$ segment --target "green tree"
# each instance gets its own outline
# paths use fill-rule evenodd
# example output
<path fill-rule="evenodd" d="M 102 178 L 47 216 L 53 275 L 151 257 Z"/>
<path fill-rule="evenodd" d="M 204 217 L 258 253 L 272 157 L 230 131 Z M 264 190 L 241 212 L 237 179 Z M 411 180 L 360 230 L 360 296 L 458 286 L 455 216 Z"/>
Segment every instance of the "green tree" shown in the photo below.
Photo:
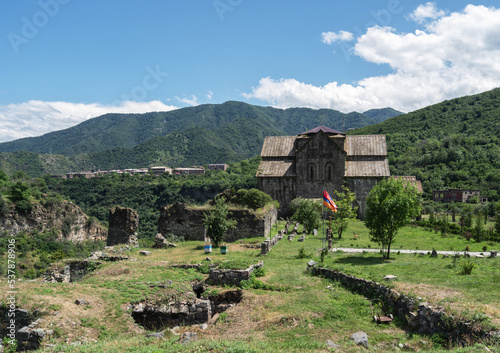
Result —
<path fill-rule="evenodd" d="M 338 209 L 333 218 L 332 223 L 332 231 L 334 230 L 338 233 L 338 238 L 341 239 L 343 231 L 347 230 L 348 226 L 348 220 L 356 217 L 357 213 L 357 207 L 353 207 L 356 197 L 355 193 L 351 192 L 347 186 L 342 186 L 343 190 L 339 191 L 335 190 L 334 195 L 335 202 L 338 208 Z"/>
<path fill-rule="evenodd" d="M 495 223 L 494 227 L 496 234 L 499 240 L 500 238 L 500 202 L 498 203 L 496 203 L 496 212 Z"/>
<path fill-rule="evenodd" d="M 390 253 L 390 247 L 399 229 L 418 216 L 421 208 L 420 202 L 421 196 L 414 186 L 405 183 L 401 180 L 391 179 L 385 179 L 378 183 L 371 191 L 367 199 L 366 226 L 369 228 L 371 240 L 381 244 L 383 249 L 383 258 L 388 260 Z"/>
<path fill-rule="evenodd" d="M 31 195 L 31 191 L 29 186 L 25 183 L 21 181 L 18 181 L 10 186 L 9 195 L 11 201 L 15 203 L 17 211 L 23 214 L 27 214 L 31 211 L 32 207 L 30 199 Z"/>
<path fill-rule="evenodd" d="M 255 188 L 249 190 L 243 189 L 238 190 L 235 200 L 236 203 L 256 210 L 263 207 L 267 204 L 272 202 L 273 200 L 271 196 Z"/>
<path fill-rule="evenodd" d="M 222 241 L 228 230 L 234 228 L 236 225 L 236 221 L 229 218 L 230 214 L 229 211 L 229 207 L 226 203 L 226 199 L 224 197 L 220 197 L 215 200 L 215 204 L 213 208 L 205 213 L 203 222 L 205 226 L 207 235 L 210 239 L 215 247 L 218 247 Z"/>
<path fill-rule="evenodd" d="M 304 226 L 308 233 L 311 233 L 313 229 L 318 229 L 321 225 L 321 216 L 322 206 L 314 201 L 305 199 L 299 199 L 299 201 L 296 201 L 294 205 L 295 210 L 292 219 L 300 223 Z M 294 199 L 292 203 L 295 201 Z"/>
<path fill-rule="evenodd" d="M 483 218 L 481 214 L 479 212 L 476 216 L 475 223 L 473 230 L 473 236 L 475 241 L 478 242 L 479 242 L 483 240 L 484 232 Z"/>

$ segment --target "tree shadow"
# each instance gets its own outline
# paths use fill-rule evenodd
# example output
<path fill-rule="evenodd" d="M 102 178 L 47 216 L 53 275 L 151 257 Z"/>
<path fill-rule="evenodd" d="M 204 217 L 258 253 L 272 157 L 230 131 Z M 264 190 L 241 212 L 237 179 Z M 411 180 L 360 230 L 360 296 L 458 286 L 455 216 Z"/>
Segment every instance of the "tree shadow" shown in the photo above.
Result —
<path fill-rule="evenodd" d="M 195 246 L 194 248 L 191 248 L 191 250 L 204 250 L 204 245 L 197 245 L 199 246 Z"/>
<path fill-rule="evenodd" d="M 349 264 L 355 266 L 360 266 L 377 265 L 386 263 L 391 262 L 391 259 L 387 260 L 388 259 L 384 259 L 380 256 L 372 256 L 368 257 L 364 256 L 347 256 L 349 257 L 344 257 L 334 260 L 335 263 L 342 264 Z"/>

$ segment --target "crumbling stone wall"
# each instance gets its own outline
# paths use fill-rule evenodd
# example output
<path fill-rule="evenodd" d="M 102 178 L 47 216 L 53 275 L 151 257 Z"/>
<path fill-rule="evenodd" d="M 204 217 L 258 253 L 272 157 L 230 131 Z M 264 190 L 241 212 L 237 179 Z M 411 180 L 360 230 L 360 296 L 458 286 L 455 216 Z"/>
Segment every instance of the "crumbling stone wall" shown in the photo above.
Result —
<path fill-rule="evenodd" d="M 66 263 L 63 267 L 57 267 L 48 269 L 44 274 L 44 278 L 46 282 L 54 283 L 58 282 L 67 283 L 81 281 L 85 275 L 93 271 L 103 263 L 99 262 L 86 260 L 79 260 Z"/>
<path fill-rule="evenodd" d="M 211 269 L 209 273 L 208 283 L 215 285 L 226 285 L 224 284 L 233 285 L 237 285 L 243 280 L 248 280 L 251 274 L 255 269 L 263 266 L 263 262 L 261 261 L 257 264 L 249 266 L 249 268 L 241 270 L 225 269 Z"/>
<path fill-rule="evenodd" d="M 189 324 L 197 324 L 204 323 L 210 320 L 212 316 L 212 308 L 210 300 L 196 299 L 192 301 L 180 302 L 172 302 L 163 305 L 159 305 L 145 302 L 145 301 L 131 305 L 132 315 L 135 321 L 150 330 L 160 329 L 166 327 L 171 327 Z"/>
<path fill-rule="evenodd" d="M 160 215 L 158 223 L 158 232 L 165 237 L 170 233 L 179 236 L 183 236 L 185 240 L 205 240 L 205 228 L 203 224 L 204 214 L 206 210 L 191 208 L 185 204 L 181 203 L 177 203 L 160 209 Z M 273 225 L 277 220 L 277 210 L 273 208 L 263 216 L 259 216 L 250 210 L 230 210 L 231 218 L 237 221 L 236 228 L 229 231 L 224 239 L 225 241 L 230 242 L 244 238 L 261 236 L 266 237 L 270 234 Z"/>
<path fill-rule="evenodd" d="M 414 298 L 409 297 L 383 285 L 376 282 L 345 274 L 341 272 L 319 267 L 315 265 L 307 267 L 314 275 L 319 275 L 332 280 L 337 281 L 350 290 L 358 293 L 370 298 L 382 299 L 388 307 L 392 309 L 394 315 L 400 318 L 409 325 L 412 330 L 420 334 L 430 334 L 441 333 L 448 339 L 461 345 L 465 345 L 477 339 L 486 339 L 494 337 L 500 337 L 500 332 L 484 332 L 476 323 L 468 321 L 464 319 L 456 318 L 451 315 L 446 313 L 443 308 L 435 308 L 426 302 L 419 302 Z"/>
<path fill-rule="evenodd" d="M 137 212 L 130 208 L 126 208 L 118 206 L 110 210 L 109 217 L 109 225 L 107 241 L 107 246 L 110 246 L 120 244 L 127 244 L 133 246 L 138 246 L 137 231 L 139 227 L 139 216 Z"/>

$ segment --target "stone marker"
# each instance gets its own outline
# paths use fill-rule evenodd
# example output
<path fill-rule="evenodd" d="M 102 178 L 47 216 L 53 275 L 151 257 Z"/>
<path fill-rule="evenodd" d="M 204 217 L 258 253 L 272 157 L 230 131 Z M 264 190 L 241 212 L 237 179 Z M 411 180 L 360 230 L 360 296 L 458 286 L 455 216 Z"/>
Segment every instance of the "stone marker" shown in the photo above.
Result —
<path fill-rule="evenodd" d="M 361 332 L 357 332 L 352 335 L 351 334 L 351 339 L 354 340 L 357 345 L 361 345 L 365 347 L 366 348 L 368 348 L 368 338 L 367 333 L 359 331 Z"/>

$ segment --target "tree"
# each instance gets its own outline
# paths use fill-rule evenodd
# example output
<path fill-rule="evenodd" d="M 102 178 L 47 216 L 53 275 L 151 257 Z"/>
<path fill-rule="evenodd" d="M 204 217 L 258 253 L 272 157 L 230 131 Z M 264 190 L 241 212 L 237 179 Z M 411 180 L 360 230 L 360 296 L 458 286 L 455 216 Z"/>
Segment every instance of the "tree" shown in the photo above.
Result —
<path fill-rule="evenodd" d="M 207 235 L 210 239 L 215 247 L 218 247 L 221 242 L 229 229 L 235 228 L 236 224 L 236 221 L 228 218 L 230 214 L 229 211 L 229 207 L 226 203 L 226 199 L 224 197 L 220 197 L 215 200 L 215 204 L 213 208 L 205 213 L 203 222 L 205 226 Z"/>
<path fill-rule="evenodd" d="M 343 191 L 339 191 L 335 190 L 334 193 L 335 197 L 334 198 L 338 209 L 334 216 L 332 221 L 333 225 L 332 228 L 337 231 L 338 237 L 340 240 L 342 235 L 343 231 L 347 230 L 348 226 L 348 220 L 356 217 L 358 208 L 352 206 L 355 201 L 356 197 L 355 193 L 350 192 L 349 187 L 343 186 Z"/>
<path fill-rule="evenodd" d="M 399 229 L 415 218 L 420 214 L 420 193 L 410 184 L 404 183 L 401 179 L 384 179 L 376 185 L 370 192 L 367 200 L 366 225 L 370 232 L 370 239 L 382 245 L 384 259 L 388 259 L 390 254 L 390 247 Z"/>
<path fill-rule="evenodd" d="M 302 224 L 309 234 L 314 229 L 318 229 L 321 225 L 321 205 L 311 200 L 303 199 L 298 199 L 298 202 L 294 200 L 292 200 L 294 212 L 292 218 L 294 220 Z"/>
<path fill-rule="evenodd" d="M 31 199 L 31 190 L 29 186 L 25 183 L 21 181 L 18 181 L 10 187 L 9 194 L 11 201 L 15 203 L 17 211 L 22 214 L 27 214 L 31 212 L 32 206 L 30 199 Z"/>

